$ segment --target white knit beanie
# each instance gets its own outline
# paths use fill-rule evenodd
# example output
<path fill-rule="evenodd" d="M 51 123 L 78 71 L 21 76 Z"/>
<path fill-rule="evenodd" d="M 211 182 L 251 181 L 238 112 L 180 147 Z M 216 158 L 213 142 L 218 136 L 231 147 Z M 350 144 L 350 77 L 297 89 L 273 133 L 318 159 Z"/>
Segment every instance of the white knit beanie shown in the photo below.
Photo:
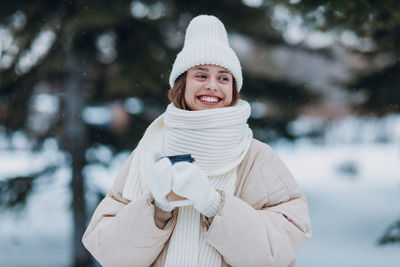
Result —
<path fill-rule="evenodd" d="M 211 64 L 223 67 L 231 71 L 236 81 L 238 91 L 240 91 L 242 86 L 243 81 L 240 62 L 237 56 L 230 46 L 229 46 L 227 33 L 223 24 L 217 17 L 208 15 L 199 15 L 191 20 L 186 31 L 184 45 L 182 51 L 177 56 L 173 65 L 169 80 L 171 88 L 174 86 L 175 81 L 182 73 L 195 66 L 205 64 Z"/>

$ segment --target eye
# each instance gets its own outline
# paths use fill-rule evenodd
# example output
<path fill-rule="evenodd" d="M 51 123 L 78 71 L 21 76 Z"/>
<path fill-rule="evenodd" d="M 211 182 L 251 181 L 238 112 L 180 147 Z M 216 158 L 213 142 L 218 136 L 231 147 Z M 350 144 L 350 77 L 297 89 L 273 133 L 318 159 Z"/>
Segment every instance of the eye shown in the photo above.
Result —
<path fill-rule="evenodd" d="M 206 75 L 201 74 L 197 74 L 196 77 L 201 79 L 205 79 L 206 77 Z"/>
<path fill-rule="evenodd" d="M 221 79 L 219 80 L 225 81 L 229 81 L 229 78 L 224 76 L 223 76 L 219 78 Z"/>

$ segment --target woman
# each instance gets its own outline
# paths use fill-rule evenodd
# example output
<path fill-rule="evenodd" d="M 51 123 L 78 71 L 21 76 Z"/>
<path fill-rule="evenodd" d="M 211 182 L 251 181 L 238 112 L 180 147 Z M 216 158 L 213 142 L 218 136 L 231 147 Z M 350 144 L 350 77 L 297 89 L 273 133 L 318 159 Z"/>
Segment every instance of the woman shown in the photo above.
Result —
<path fill-rule="evenodd" d="M 239 92 L 242 86 L 242 76 L 240 63 L 236 55 L 230 47 L 224 25 L 214 16 L 201 15 L 193 19 L 188 26 L 183 49 L 177 56 L 171 72 L 169 98 L 172 102 L 163 114 L 150 125 L 136 148 L 124 165 L 112 188 L 97 208 L 83 237 L 83 244 L 101 264 L 108 266 L 294 266 L 296 256 L 311 236 L 311 229 L 305 197 L 289 171 L 277 155 L 269 146 L 254 139 L 247 123 L 250 113 L 249 103 L 239 99 Z M 174 163 L 166 156 L 191 154 L 195 161 Z"/>

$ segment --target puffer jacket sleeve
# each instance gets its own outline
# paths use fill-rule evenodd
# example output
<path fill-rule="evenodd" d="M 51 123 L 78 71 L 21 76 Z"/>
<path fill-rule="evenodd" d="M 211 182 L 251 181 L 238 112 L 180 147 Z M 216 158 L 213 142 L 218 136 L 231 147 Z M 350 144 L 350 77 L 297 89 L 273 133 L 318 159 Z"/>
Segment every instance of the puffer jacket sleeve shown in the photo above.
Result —
<path fill-rule="evenodd" d="M 305 245 L 307 240 L 311 237 L 311 228 L 306 200 L 304 195 L 298 186 L 293 176 L 276 153 L 268 146 L 259 142 L 254 150 L 246 160 L 243 173 L 237 173 L 246 177 L 238 177 L 239 182 L 237 196 L 223 193 L 223 202 L 220 212 L 214 217 L 206 235 L 207 241 L 221 253 L 226 263 L 232 266 L 262 266 L 277 267 L 294 266 L 296 256 Z"/>
<path fill-rule="evenodd" d="M 93 215 L 89 225 L 84 234 L 82 241 L 85 246 L 98 262 L 104 266 L 150 266 L 157 258 L 171 234 L 175 223 L 175 215 L 171 218 L 166 218 L 168 221 L 163 229 L 159 229 L 155 224 L 154 218 L 155 208 L 151 202 L 152 198 L 150 194 L 141 196 L 139 199 L 131 202 L 122 197 L 123 188 L 128 172 L 133 152 L 124 165 L 116 179 L 112 188 L 98 206 Z"/>

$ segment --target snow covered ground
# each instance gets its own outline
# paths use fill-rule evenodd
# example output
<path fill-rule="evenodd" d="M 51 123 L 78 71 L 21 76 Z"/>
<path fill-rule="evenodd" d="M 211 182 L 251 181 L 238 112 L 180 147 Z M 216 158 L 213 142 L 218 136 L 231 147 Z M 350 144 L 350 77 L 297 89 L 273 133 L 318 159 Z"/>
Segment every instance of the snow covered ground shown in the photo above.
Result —
<path fill-rule="evenodd" d="M 391 117 L 386 123 L 364 122 L 352 119 L 345 120 L 332 126 L 321 144 L 316 144 L 306 139 L 301 139 L 292 144 L 282 141 L 271 144 L 294 174 L 300 186 L 307 196 L 313 228 L 313 236 L 298 258 L 298 267 L 335 267 L 339 266 L 354 267 L 400 267 L 400 245 L 377 246 L 377 241 L 388 225 L 400 217 L 400 121 L 398 117 Z M 27 206 L 20 212 L 0 210 L 0 266 L 66 266 L 70 264 L 71 253 L 70 246 L 72 226 L 71 215 L 69 211 L 70 195 L 68 188 L 70 177 L 67 169 L 61 169 L 52 177 L 41 178 L 36 182 L 34 192 L 29 198 Z M 106 169 L 100 165 L 93 165 L 85 169 L 85 174 L 90 177 L 87 181 L 89 188 L 106 191 L 128 153 L 122 153 L 110 160 L 111 169 Z M 11 173 L 22 173 L 36 165 L 29 152 L 0 151 L 0 180 Z M 42 160 L 53 158 L 58 151 L 51 145 Z M 88 199 L 93 201 L 93 196 L 88 195 Z M 359 137 L 365 132 L 365 137 Z"/>
<path fill-rule="evenodd" d="M 389 144 L 354 144 L 331 146 L 313 146 L 302 144 L 297 144 L 293 147 L 287 146 L 279 146 L 275 148 L 295 175 L 299 184 L 307 196 L 313 230 L 313 236 L 298 258 L 298 267 L 335 267 L 339 266 L 354 267 L 400 267 L 400 245 L 384 246 L 378 246 L 377 241 L 389 224 L 400 218 L 400 152 L 399 145 Z M 339 170 L 341 166 L 347 166 L 351 162 L 358 169 L 357 173 L 349 174 Z"/>

